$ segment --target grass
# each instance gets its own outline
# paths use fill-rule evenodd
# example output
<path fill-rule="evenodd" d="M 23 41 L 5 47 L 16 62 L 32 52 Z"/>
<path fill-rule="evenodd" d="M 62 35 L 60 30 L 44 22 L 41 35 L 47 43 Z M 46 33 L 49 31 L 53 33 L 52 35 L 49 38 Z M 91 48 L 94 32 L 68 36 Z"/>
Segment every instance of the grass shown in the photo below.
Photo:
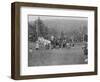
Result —
<path fill-rule="evenodd" d="M 81 64 L 85 64 L 84 59 L 83 51 L 82 50 L 81 45 L 77 45 L 79 46 L 76 46 L 72 48 L 68 49 L 66 48 L 60 49 L 62 48 L 57 49 L 45 50 L 46 49 L 35 50 L 34 47 L 30 53 L 29 51 L 28 58 L 28 65 L 31 66 L 41 66 L 56 65 L 66 65 Z"/>

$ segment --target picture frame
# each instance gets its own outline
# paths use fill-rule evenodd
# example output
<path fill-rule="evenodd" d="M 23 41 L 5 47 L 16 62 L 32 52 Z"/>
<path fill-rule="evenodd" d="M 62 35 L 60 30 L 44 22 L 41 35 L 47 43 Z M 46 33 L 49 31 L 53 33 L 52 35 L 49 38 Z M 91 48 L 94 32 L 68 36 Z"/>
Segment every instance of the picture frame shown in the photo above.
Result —
<path fill-rule="evenodd" d="M 97 7 L 87 6 L 66 5 L 56 4 L 51 4 L 35 3 L 19 2 L 15 2 L 11 4 L 11 78 L 17 80 L 29 79 L 48 78 L 63 77 L 76 76 L 93 75 L 97 75 L 97 30 Z M 70 63 L 68 65 L 63 63 L 63 64 L 60 65 L 58 62 L 59 61 L 61 60 L 56 60 L 57 58 L 53 59 L 57 62 L 54 64 L 55 63 L 54 62 L 51 64 L 50 62 L 54 60 L 48 58 L 49 62 L 48 65 L 43 63 L 41 63 L 42 55 L 39 60 L 38 58 L 35 63 L 36 56 L 32 61 L 32 65 L 30 62 L 29 64 L 30 59 L 28 58 L 30 53 L 29 52 L 29 44 L 31 43 L 28 43 L 31 38 L 29 40 L 29 35 L 31 31 L 27 31 L 29 30 L 29 20 L 47 20 L 57 22 L 59 19 L 59 25 L 58 22 L 56 23 L 57 27 L 62 28 L 60 29 L 64 28 L 65 29 L 70 27 L 63 27 L 65 24 L 66 23 L 60 23 L 62 21 L 67 21 L 67 26 L 69 22 L 68 21 L 71 20 L 71 24 L 74 26 L 74 24 L 72 21 L 73 20 L 81 21 L 81 23 L 76 23 L 77 28 L 79 24 L 87 25 L 87 30 L 85 29 L 87 32 L 88 37 L 88 41 L 86 41 L 88 44 L 88 63 L 83 64 L 83 62 L 81 66 L 81 63 L 73 65 L 75 63 L 72 63 L 72 65 L 69 65 Z M 56 45 L 56 48 L 53 49 L 51 50 L 56 50 L 57 47 L 58 48 L 59 50 L 63 48 L 59 48 L 58 47 L 60 47 Z M 50 23 L 53 25 L 55 24 L 52 22 L 49 22 L 48 26 L 49 28 Z M 84 21 L 88 23 L 84 23 L 80 20 L 86 20 Z M 43 58 L 43 62 L 48 62 L 44 59 Z M 35 54 L 35 50 L 34 53 L 32 50 L 33 55 Z M 70 26 L 71 29 L 75 29 L 72 27 Z M 70 45 L 71 49 L 68 50 L 69 52 L 72 48 Z M 75 18 L 71 18 L 71 17 L 75 16 Z M 78 44 L 78 42 L 77 42 L 73 44 Z M 35 64 L 38 62 L 39 62 L 39 64 Z M 36 18 L 38 15 L 38 19 Z M 54 19 L 56 19 L 57 20 L 55 21 Z M 62 26 L 60 27 L 59 27 L 60 25 Z M 81 51 L 83 49 L 82 47 Z M 44 66 L 41 65 L 45 64 L 44 65 Z M 80 32 L 82 31 L 77 31 Z M 32 55 L 31 58 L 33 57 Z M 28 67 L 23 67 L 26 66 Z M 64 24 L 62 25 L 60 24 Z M 66 47 L 62 47 L 64 48 Z M 65 50 L 67 51 L 67 49 Z M 60 59 L 59 57 L 58 59 Z M 26 58 L 26 62 L 25 60 Z M 52 64 L 54 65 L 52 66 Z M 78 18 L 79 17 L 81 18 Z M 45 22 L 44 23 L 45 25 Z M 37 54 L 37 51 L 36 52 Z M 28 60 L 28 63 L 27 61 Z"/>

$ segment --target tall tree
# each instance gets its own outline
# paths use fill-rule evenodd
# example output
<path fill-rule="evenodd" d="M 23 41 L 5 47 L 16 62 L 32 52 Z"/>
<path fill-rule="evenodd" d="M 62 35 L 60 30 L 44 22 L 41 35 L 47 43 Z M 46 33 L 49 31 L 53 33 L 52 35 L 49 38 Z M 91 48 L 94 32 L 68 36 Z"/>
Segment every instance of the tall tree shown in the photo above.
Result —
<path fill-rule="evenodd" d="M 40 18 L 38 17 L 39 18 L 35 21 L 36 27 L 37 37 L 41 36 L 42 37 L 46 38 L 48 34 L 48 28 Z"/>

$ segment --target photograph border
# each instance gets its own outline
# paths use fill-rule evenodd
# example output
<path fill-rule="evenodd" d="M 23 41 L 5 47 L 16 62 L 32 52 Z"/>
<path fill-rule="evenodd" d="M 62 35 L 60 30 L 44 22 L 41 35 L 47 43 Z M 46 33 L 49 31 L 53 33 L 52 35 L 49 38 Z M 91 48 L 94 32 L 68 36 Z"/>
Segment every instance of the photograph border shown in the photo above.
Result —
<path fill-rule="evenodd" d="M 97 30 L 98 32 L 97 25 L 97 7 L 87 6 L 81 6 L 71 5 L 51 4 L 35 3 L 17 2 L 15 2 L 11 4 L 11 78 L 16 80 L 29 79 L 47 78 L 63 77 L 76 76 L 92 75 L 97 75 L 97 57 L 98 59 L 97 54 Z M 52 8 L 63 9 L 67 9 L 82 10 L 89 10 L 87 11 L 93 10 L 94 12 L 94 55 L 95 53 L 94 62 L 94 71 L 92 72 L 85 72 L 71 73 L 67 73 L 51 74 L 35 75 L 29 75 L 25 76 L 27 75 L 24 76 L 20 75 L 20 8 L 23 7 L 35 7 L 42 8 L 40 7 L 45 8 Z"/>

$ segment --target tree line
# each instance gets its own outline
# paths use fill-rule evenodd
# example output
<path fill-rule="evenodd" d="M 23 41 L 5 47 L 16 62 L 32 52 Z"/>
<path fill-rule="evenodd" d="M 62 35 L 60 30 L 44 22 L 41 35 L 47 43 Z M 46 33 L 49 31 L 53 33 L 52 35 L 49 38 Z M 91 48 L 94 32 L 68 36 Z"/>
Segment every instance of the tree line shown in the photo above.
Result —
<path fill-rule="evenodd" d="M 31 22 L 28 22 L 28 37 L 29 41 L 35 42 L 36 41 L 38 37 L 44 37 L 44 38 L 49 40 L 51 36 L 53 36 L 58 39 L 58 38 L 63 39 L 67 39 L 65 40 L 69 41 L 73 40 L 73 42 L 83 42 L 83 41 L 87 42 L 88 40 L 88 36 L 86 30 L 87 32 L 87 27 L 80 27 L 80 29 L 73 30 L 69 32 L 63 31 L 58 32 L 57 29 L 53 28 L 48 28 L 48 26 L 46 26 L 44 22 L 39 18 L 37 19 L 33 22 L 29 23 Z"/>

